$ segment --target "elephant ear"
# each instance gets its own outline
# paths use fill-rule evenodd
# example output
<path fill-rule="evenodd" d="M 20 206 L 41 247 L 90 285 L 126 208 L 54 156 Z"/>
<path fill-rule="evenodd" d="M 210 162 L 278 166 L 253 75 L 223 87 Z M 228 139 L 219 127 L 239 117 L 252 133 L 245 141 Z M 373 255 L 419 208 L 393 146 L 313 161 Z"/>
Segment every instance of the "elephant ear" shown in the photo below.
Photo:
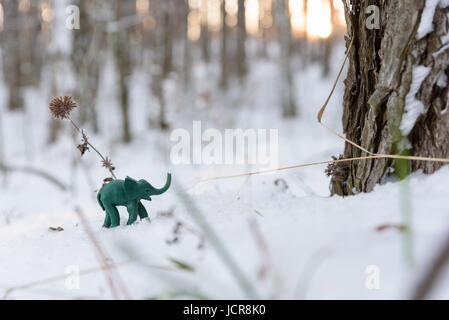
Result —
<path fill-rule="evenodd" d="M 130 199 L 138 197 L 139 190 L 139 186 L 138 182 L 134 179 L 128 176 L 127 176 L 125 180 L 124 185 L 125 192 L 128 198 Z"/>

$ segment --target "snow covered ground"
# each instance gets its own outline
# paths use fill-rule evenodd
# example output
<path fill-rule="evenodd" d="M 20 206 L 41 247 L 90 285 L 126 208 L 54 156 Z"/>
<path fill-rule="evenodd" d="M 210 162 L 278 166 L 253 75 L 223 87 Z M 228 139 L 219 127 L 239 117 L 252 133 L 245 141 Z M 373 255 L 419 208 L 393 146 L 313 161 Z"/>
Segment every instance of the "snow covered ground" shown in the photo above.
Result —
<path fill-rule="evenodd" d="M 195 97 L 185 98 L 177 89 L 175 81 L 167 84 L 171 129 L 166 133 L 146 129 L 148 109 L 151 104 L 146 75 L 136 72 L 132 81 L 132 122 L 134 141 L 128 145 L 119 144 L 119 109 L 116 103 L 113 75 L 104 73 L 100 92 L 101 124 L 101 136 L 90 135 L 91 141 L 112 158 L 119 179 L 128 176 L 146 179 L 156 186 L 163 185 L 167 171 L 173 174 L 173 187 L 165 194 L 145 203 L 152 221 L 141 221 L 132 226 L 126 226 L 127 212 L 120 208 L 122 226 L 109 230 L 101 228 L 104 216 L 95 199 L 95 192 L 107 174 L 94 153 L 89 152 L 74 166 L 74 160 L 79 158 L 68 122 L 56 145 L 47 145 L 49 115 L 47 106 L 50 95 L 43 90 L 29 90 L 26 95 L 27 111 L 25 115 L 5 112 L 5 90 L 0 89 L 2 123 L 6 164 L 33 166 L 47 171 L 69 186 L 68 191 L 61 191 L 56 186 L 37 176 L 16 172 L 0 176 L 0 295 L 10 299 L 30 298 L 34 299 L 113 298 L 110 286 L 99 266 L 96 251 L 74 209 L 81 208 L 93 233 L 112 262 L 117 265 L 113 275 L 121 280 L 130 298 L 188 298 L 377 299 L 402 299 L 410 297 L 418 279 L 429 263 L 449 229 L 447 190 L 449 186 L 449 168 L 445 167 L 429 177 L 417 172 L 403 182 L 389 181 L 376 187 L 374 192 L 346 198 L 329 197 L 329 179 L 324 173 L 325 166 L 288 170 L 273 174 L 196 183 L 205 178 L 255 170 L 249 166 L 171 165 L 169 154 L 174 143 L 169 139 L 172 128 L 191 129 L 193 120 L 201 120 L 208 128 L 278 128 L 280 166 L 325 160 L 343 151 L 343 142 L 316 123 L 316 114 L 331 87 L 338 65 L 329 79 L 322 79 L 320 66 L 312 65 L 294 75 L 300 114 L 295 120 L 282 120 L 277 101 L 277 68 L 272 62 L 261 61 L 253 63 L 248 83 L 242 90 L 235 83 L 227 95 L 216 92 L 213 85 L 214 70 L 197 69 L 197 92 L 211 92 L 210 107 L 196 108 Z M 377 227 L 387 224 L 401 224 L 406 206 L 411 208 L 413 227 L 413 264 L 405 256 L 405 234 L 393 228 L 378 232 Z M 341 81 L 324 117 L 327 125 L 341 131 L 341 104 L 343 85 Z M 210 232 L 205 232 L 191 216 L 192 207 L 204 217 L 224 250 L 217 249 Z M 449 299 L 449 271 L 431 297 Z M 246 280 L 238 279 L 228 266 L 233 261 Z M 182 201 L 178 194 L 188 194 L 188 203 Z M 51 231 L 48 227 L 63 227 L 63 231 Z M 334 61 L 341 61 L 342 51 Z M 222 258 L 228 252 L 232 258 Z"/>

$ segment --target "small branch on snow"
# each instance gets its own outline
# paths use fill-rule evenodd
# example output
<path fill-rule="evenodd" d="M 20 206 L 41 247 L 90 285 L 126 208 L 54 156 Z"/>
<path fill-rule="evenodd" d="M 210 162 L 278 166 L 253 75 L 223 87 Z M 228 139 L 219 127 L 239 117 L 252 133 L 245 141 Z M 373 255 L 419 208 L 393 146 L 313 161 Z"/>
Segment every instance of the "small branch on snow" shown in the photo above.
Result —
<path fill-rule="evenodd" d="M 0 164 L 0 171 L 5 172 L 3 173 L 10 172 L 21 172 L 30 174 L 38 176 L 50 182 L 55 185 L 60 189 L 65 192 L 68 189 L 66 185 L 55 177 L 48 173 L 40 169 L 35 168 L 26 166 L 12 166 L 1 163 Z"/>

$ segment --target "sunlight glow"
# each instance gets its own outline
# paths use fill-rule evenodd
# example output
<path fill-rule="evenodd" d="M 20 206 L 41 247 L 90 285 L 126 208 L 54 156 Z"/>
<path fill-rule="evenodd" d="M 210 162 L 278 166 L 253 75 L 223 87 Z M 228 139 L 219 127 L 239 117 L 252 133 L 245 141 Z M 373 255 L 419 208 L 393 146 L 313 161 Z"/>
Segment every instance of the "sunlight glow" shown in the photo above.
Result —
<path fill-rule="evenodd" d="M 247 32 L 251 35 L 256 36 L 259 34 L 259 1 L 257 0 L 246 0 L 245 4 L 246 14 L 246 28 Z"/>
<path fill-rule="evenodd" d="M 198 10 L 193 10 L 189 13 L 188 18 L 188 38 L 192 41 L 196 41 L 200 38 L 201 28 L 201 19 L 200 14 Z"/>
<path fill-rule="evenodd" d="M 335 15 L 337 16 L 335 20 L 340 25 L 346 25 L 345 15 L 343 2 L 339 0 L 333 0 L 333 5 L 335 9 L 337 14 Z"/>
<path fill-rule="evenodd" d="M 237 22 L 238 6 L 238 0 L 226 0 L 225 7 L 227 13 L 226 22 L 227 26 L 232 27 L 236 26 L 238 21 Z"/>
<path fill-rule="evenodd" d="M 221 1 L 223 0 L 201 0 L 207 2 L 207 21 L 208 25 L 211 30 L 216 32 L 220 30 L 221 28 Z"/>
<path fill-rule="evenodd" d="M 45 1 L 41 3 L 41 16 L 43 21 L 46 22 L 51 22 L 53 18 L 53 11 L 50 4 L 46 1 Z"/>
<path fill-rule="evenodd" d="M 150 6 L 149 0 L 136 0 L 136 10 L 138 14 L 144 14 L 149 12 L 149 4 Z"/>
<path fill-rule="evenodd" d="M 287 0 L 293 36 L 298 38 L 307 36 L 311 39 L 328 38 L 332 33 L 334 29 L 345 25 L 344 9 L 341 0 L 312 0 L 307 1 L 307 11 L 305 7 L 306 1 L 302 0 Z M 188 35 L 190 40 L 195 41 L 200 38 L 201 29 L 201 25 L 206 24 L 212 32 L 220 32 L 222 23 L 221 3 L 225 1 L 225 7 L 227 15 L 226 20 L 226 25 L 232 28 L 237 25 L 238 7 L 238 0 L 194 0 L 189 0 L 190 12 L 188 19 Z M 281 0 L 245 0 L 245 6 L 246 14 L 245 19 L 247 32 L 249 36 L 257 37 L 261 35 L 261 28 L 265 29 L 269 29 L 273 27 L 273 13 L 275 1 Z M 147 10 L 149 5 L 149 0 L 137 0 L 137 4 L 141 10 Z M 331 1 L 333 2 L 335 17 L 331 18 Z"/>
<path fill-rule="evenodd" d="M 307 32 L 310 37 L 326 38 L 330 36 L 332 32 L 331 15 L 330 4 L 328 0 L 314 0 L 312 1 L 308 1 L 307 18 Z"/>
<path fill-rule="evenodd" d="M 304 6 L 305 4 L 303 0 L 290 0 L 289 3 L 289 8 L 291 19 L 292 32 L 293 36 L 298 37 L 304 35 L 306 28 L 305 23 L 306 19 L 305 15 Z"/>
<path fill-rule="evenodd" d="M 273 24 L 272 11 L 272 4 L 271 0 L 261 0 L 260 17 L 261 28 L 267 29 L 271 28 Z"/>
<path fill-rule="evenodd" d="M 21 12 L 28 12 L 30 8 L 30 0 L 20 0 L 19 5 L 18 7 Z"/>

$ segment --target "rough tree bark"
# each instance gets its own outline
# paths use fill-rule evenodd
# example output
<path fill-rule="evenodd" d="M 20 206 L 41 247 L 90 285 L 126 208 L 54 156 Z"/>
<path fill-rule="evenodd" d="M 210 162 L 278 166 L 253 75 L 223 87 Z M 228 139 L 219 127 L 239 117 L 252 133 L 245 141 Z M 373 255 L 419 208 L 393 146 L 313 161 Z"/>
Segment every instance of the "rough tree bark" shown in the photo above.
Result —
<path fill-rule="evenodd" d="M 354 41 L 349 57 L 349 66 L 345 84 L 345 91 L 343 105 L 343 130 L 347 137 L 372 153 L 395 154 L 407 154 L 430 157 L 447 157 L 449 148 L 449 127 L 448 116 L 445 112 L 449 102 L 448 98 L 449 89 L 446 83 L 442 84 L 442 74 L 449 74 L 449 70 L 446 63 L 449 56 L 449 49 L 441 36 L 447 36 L 449 8 L 441 8 L 437 6 L 433 20 L 434 30 L 420 38 L 418 32 L 426 3 L 424 0 L 401 0 L 395 1 L 375 0 L 344 1 L 348 33 Z M 339 172 L 332 177 L 330 189 L 333 194 L 348 195 L 360 192 L 370 192 L 381 180 L 387 171 L 399 163 L 386 159 L 355 161 L 341 166 Z M 416 103 L 422 103 L 424 113 L 411 125 L 412 131 L 405 129 L 403 121 L 405 117 L 410 118 L 409 109 Z M 364 12 L 369 5 L 376 5 L 380 10 L 380 22 L 379 29 L 366 28 L 366 20 L 373 14 Z M 430 162 L 412 162 L 412 170 L 422 169 L 427 173 L 433 173 L 441 164 Z M 344 157 L 366 156 L 366 153 L 346 143 Z M 421 76 L 425 80 L 415 83 Z M 348 37 L 346 43 L 348 48 L 350 41 Z M 422 76 L 423 67 L 427 75 Z M 417 85 L 419 89 L 413 89 Z"/>

